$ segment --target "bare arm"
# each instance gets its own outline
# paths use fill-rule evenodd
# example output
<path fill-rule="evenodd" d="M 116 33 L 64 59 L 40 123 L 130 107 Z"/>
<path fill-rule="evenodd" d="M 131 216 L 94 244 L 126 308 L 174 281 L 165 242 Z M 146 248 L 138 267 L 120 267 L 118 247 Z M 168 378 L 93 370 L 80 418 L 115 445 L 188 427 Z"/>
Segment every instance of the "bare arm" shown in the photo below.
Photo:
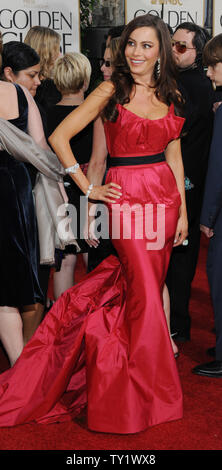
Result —
<path fill-rule="evenodd" d="M 39 146 L 44 149 L 49 150 L 49 147 L 46 140 L 43 127 L 41 116 L 38 108 L 33 98 L 29 92 L 26 88 L 20 85 L 24 92 L 26 96 L 28 103 L 28 133 Z"/>
<path fill-rule="evenodd" d="M 104 128 L 102 121 L 99 116 L 94 122 L 93 133 L 93 144 L 91 157 L 89 163 L 87 174 L 87 177 L 90 182 L 101 186 L 106 169 L 107 152 L 108 154 L 105 135 Z M 97 247 L 100 241 L 96 238 L 94 233 L 92 234 L 89 233 L 89 227 L 93 227 L 94 216 L 88 215 L 88 222 L 85 232 L 85 238 L 89 246 Z M 93 213 L 93 209 L 96 210 L 96 204 L 89 202 L 88 207 L 88 214 L 91 214 Z"/>
<path fill-rule="evenodd" d="M 101 185 L 103 180 L 104 175 L 106 170 L 107 149 L 104 128 L 102 121 L 99 116 L 94 122 L 93 135 L 93 143 L 92 152 L 87 172 L 87 178 L 91 183 Z"/>
<path fill-rule="evenodd" d="M 175 241 L 174 246 L 177 246 L 183 243 L 186 238 L 188 234 L 188 228 L 187 215 L 185 194 L 184 177 L 184 171 L 181 152 L 180 138 L 169 143 L 165 152 L 167 162 L 171 168 L 174 174 L 179 192 L 181 197 L 181 204 L 179 217 L 175 237 Z"/>
<path fill-rule="evenodd" d="M 96 119 L 109 100 L 113 93 L 113 85 L 109 82 L 104 82 L 92 92 L 82 104 L 64 119 L 49 138 L 50 143 L 54 149 L 63 166 L 67 168 L 76 164 L 77 162 L 75 157 L 72 152 L 70 145 L 70 139 L 78 133 L 92 121 Z M 116 190 L 121 188 L 114 183 L 109 183 L 108 185 L 100 186 L 95 186 L 90 194 L 90 198 L 107 202 L 115 202 L 119 197 L 119 191 Z M 78 172 L 70 174 L 75 183 L 80 187 L 85 195 L 91 182 L 83 173 L 79 167 L 77 171 Z"/>

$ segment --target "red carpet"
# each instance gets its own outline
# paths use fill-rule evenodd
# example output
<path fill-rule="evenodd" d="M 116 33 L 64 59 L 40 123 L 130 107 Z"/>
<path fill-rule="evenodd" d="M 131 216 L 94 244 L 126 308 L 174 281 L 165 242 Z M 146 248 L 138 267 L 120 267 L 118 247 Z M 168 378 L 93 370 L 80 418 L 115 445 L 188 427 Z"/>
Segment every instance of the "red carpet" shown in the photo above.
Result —
<path fill-rule="evenodd" d="M 116 435 L 104 434 L 88 431 L 83 419 L 77 422 L 47 425 L 25 425 L 12 428 L 6 428 L 0 429 L 0 450 L 11 450 L 95 450 L 150 450 L 220 450 L 222 446 L 222 410 L 221 405 L 222 379 L 214 379 L 199 377 L 191 373 L 191 369 L 197 364 L 211 360 L 206 354 L 206 349 L 214 345 L 215 336 L 212 332 L 213 324 L 213 315 L 205 269 L 207 246 L 206 240 L 202 239 L 201 248 L 197 271 L 193 284 L 190 312 L 192 317 L 192 324 L 191 341 L 180 346 L 180 356 L 177 361 L 184 393 L 184 418 L 179 421 L 160 425 L 135 435 Z M 8 367 L 8 361 L 0 348 L 0 372 Z M 82 274 L 82 263 L 79 264 L 78 279 Z"/>

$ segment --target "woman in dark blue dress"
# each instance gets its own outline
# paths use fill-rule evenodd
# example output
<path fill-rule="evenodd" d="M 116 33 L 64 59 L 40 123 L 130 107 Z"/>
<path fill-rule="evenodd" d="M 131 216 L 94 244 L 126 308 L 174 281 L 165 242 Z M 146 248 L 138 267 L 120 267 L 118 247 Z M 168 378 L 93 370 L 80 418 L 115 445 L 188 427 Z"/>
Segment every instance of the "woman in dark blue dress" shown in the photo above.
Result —
<path fill-rule="evenodd" d="M 2 149 L 0 153 L 0 202 L 1 218 L 0 243 L 0 339 L 8 355 L 11 366 L 15 362 L 22 350 L 24 345 L 22 312 L 33 318 L 38 304 L 43 302 L 43 295 L 39 284 L 38 273 L 38 245 L 37 228 L 31 180 L 26 164 L 17 160 Z M 40 145 L 47 147 L 45 140 L 40 116 L 31 96 L 26 89 L 0 80 L 0 117 L 7 120 L 23 131 L 28 132 Z M 2 48 L 2 41 L 0 47 Z"/>

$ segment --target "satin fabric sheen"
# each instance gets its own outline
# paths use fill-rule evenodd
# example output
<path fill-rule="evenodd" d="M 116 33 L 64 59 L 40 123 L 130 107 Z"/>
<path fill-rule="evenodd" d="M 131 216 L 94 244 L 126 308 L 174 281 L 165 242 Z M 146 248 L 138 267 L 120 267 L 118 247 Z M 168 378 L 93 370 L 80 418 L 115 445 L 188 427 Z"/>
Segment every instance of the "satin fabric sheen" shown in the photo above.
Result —
<path fill-rule="evenodd" d="M 139 203 L 143 222 L 145 204 L 152 204 L 154 220 L 160 203 L 165 206 L 165 243 L 159 250 L 152 249 L 153 238 L 145 235 L 138 240 L 134 220 L 119 210 L 116 204 L 109 205 L 110 227 L 118 257 L 111 255 L 79 283 L 64 293 L 53 306 L 24 350 L 14 367 L 0 376 L 0 426 L 7 426 L 30 422 L 47 423 L 72 419 L 86 406 L 88 426 L 91 430 L 116 433 L 134 433 L 163 422 L 182 418 L 182 391 L 163 309 L 162 291 L 173 243 L 181 200 L 173 173 L 166 162 L 153 164 L 110 168 L 107 174 L 107 181 L 113 181 L 121 185 L 123 193 L 118 205 L 126 203 L 131 207 Z M 175 115 L 172 105 L 166 117 L 153 121 L 140 118 L 118 105 L 119 115 L 116 123 L 105 122 L 105 130 L 110 156 L 149 155 L 163 151 L 171 140 L 179 137 L 184 120 Z M 121 234 L 125 228 L 127 236 L 131 230 L 131 237 L 114 237 L 118 222 Z M 147 249 L 148 241 L 151 248 Z"/>

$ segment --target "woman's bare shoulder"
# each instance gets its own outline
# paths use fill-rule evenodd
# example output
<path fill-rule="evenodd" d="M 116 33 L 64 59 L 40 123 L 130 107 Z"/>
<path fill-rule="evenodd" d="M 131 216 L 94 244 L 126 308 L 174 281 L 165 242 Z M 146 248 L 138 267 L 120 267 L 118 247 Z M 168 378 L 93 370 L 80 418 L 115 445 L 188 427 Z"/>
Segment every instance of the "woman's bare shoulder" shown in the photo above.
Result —
<path fill-rule="evenodd" d="M 16 87 L 11 83 L 2 81 L 0 81 L 0 114 L 1 118 L 9 120 L 9 119 L 13 119 L 18 117 L 18 104 Z"/>
<path fill-rule="evenodd" d="M 4 80 L 0 80 L 0 93 L 9 93 L 15 91 L 15 87 L 12 83 L 3 81 Z"/>
<path fill-rule="evenodd" d="M 115 90 L 114 86 L 113 86 L 112 82 L 104 81 L 93 90 L 88 96 L 85 100 L 83 104 L 78 108 L 83 111 L 87 110 L 87 112 L 91 112 L 95 115 L 93 119 L 95 118 L 97 114 L 99 114 L 106 105 L 109 100 L 113 94 Z"/>
<path fill-rule="evenodd" d="M 112 95 L 115 91 L 115 88 L 113 83 L 109 80 L 108 81 L 104 81 L 99 84 L 95 90 L 93 90 L 92 94 L 99 95 L 103 96 L 104 98 L 108 98 L 112 96 Z"/>

